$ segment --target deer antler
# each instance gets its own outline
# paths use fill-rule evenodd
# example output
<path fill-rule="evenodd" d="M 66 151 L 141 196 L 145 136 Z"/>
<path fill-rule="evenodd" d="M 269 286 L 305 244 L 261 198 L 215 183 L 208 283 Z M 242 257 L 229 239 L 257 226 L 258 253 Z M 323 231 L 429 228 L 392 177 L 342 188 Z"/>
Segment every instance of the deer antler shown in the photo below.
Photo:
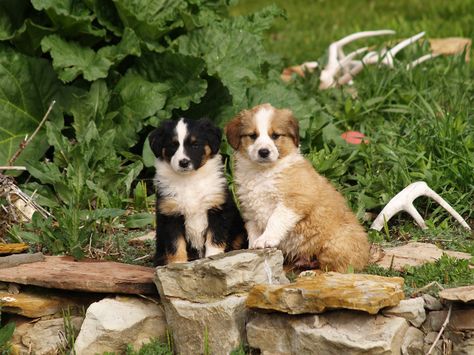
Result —
<path fill-rule="evenodd" d="M 321 71 L 320 78 L 320 89 L 326 89 L 336 84 L 336 76 L 340 71 L 342 67 L 341 66 L 340 61 L 345 59 L 346 57 L 343 51 L 343 47 L 347 44 L 352 42 L 358 39 L 370 37 L 384 35 L 393 34 L 396 32 L 392 30 L 379 30 L 377 31 L 368 31 L 358 32 L 347 36 L 337 41 L 330 44 L 328 52 L 328 62 L 324 69 Z"/>
<path fill-rule="evenodd" d="M 469 226 L 459 214 L 440 196 L 435 192 L 423 181 L 419 181 L 409 185 L 390 200 L 373 222 L 370 228 L 379 231 L 381 230 L 385 222 L 387 222 L 396 214 L 402 211 L 409 213 L 414 219 L 417 224 L 423 229 L 427 228 L 425 222 L 414 206 L 412 201 L 421 196 L 426 196 L 432 198 L 454 217 L 465 229 L 472 230 Z"/>

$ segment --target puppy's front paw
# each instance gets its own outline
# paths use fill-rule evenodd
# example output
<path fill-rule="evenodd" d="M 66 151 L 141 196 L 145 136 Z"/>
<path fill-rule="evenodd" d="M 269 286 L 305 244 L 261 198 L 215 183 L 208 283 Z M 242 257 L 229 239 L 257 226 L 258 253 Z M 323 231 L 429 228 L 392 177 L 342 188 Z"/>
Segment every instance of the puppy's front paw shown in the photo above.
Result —
<path fill-rule="evenodd" d="M 251 247 L 253 249 L 270 248 L 277 247 L 279 244 L 279 240 L 278 240 L 274 238 L 268 237 L 264 234 L 261 235 L 261 236 L 256 239 Z"/>

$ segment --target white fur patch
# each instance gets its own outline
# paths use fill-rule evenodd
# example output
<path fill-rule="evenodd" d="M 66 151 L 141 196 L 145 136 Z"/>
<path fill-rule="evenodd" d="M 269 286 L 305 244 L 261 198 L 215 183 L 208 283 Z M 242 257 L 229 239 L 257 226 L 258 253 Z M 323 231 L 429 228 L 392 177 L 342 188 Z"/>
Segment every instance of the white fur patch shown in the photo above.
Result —
<path fill-rule="evenodd" d="M 244 219 L 247 223 L 251 222 L 251 227 L 249 239 L 255 238 L 255 234 L 261 235 L 265 230 L 272 214 L 277 207 L 277 205 L 282 203 L 282 197 L 277 188 L 277 182 L 284 170 L 296 163 L 304 160 L 300 153 L 296 152 L 285 157 L 270 166 L 264 166 L 254 163 L 243 156 L 242 153 L 236 152 L 235 169 L 235 180 L 237 184 L 237 191 Z"/>
<path fill-rule="evenodd" d="M 248 146 L 247 151 L 249 156 L 252 161 L 257 162 L 265 163 L 274 162 L 278 159 L 279 155 L 278 149 L 269 135 L 269 131 L 271 124 L 272 117 L 274 113 L 273 109 L 262 107 L 255 113 L 255 117 L 256 125 L 258 132 L 258 136 L 254 143 Z M 259 150 L 266 149 L 269 151 L 269 155 L 267 159 L 262 159 L 259 155 Z"/>
<path fill-rule="evenodd" d="M 208 160 L 205 165 L 198 169 L 185 174 L 176 172 L 167 162 L 157 159 L 155 163 L 156 172 L 155 179 L 155 183 L 161 194 L 165 196 L 173 198 L 179 206 L 180 212 L 185 218 L 186 239 L 199 251 L 203 249 L 206 231 L 208 226 L 207 211 L 214 206 L 216 199 L 222 196 L 222 192 L 225 187 L 227 182 L 223 173 L 223 167 L 220 154 Z"/>
<path fill-rule="evenodd" d="M 280 243 L 296 225 L 300 218 L 300 217 L 296 212 L 289 208 L 285 207 L 282 203 L 278 203 L 268 219 L 266 227 L 264 231 L 250 246 L 252 248 L 257 248 L 278 247 Z"/>
<path fill-rule="evenodd" d="M 179 146 L 177 150 L 169 162 L 175 171 L 179 171 L 183 170 L 179 165 L 179 161 L 183 159 L 189 159 L 189 157 L 185 154 L 184 149 L 184 141 L 188 133 L 187 126 L 183 119 L 180 119 L 178 123 L 175 128 L 178 140 Z"/>

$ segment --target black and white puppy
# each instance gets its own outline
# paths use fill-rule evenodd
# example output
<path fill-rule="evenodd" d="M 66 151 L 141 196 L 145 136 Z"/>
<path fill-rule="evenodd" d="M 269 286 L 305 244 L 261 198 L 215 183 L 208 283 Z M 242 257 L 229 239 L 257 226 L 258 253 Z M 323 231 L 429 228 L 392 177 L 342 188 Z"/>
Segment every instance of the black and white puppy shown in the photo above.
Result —
<path fill-rule="evenodd" d="M 222 158 L 218 153 L 222 135 L 221 130 L 206 119 L 196 120 L 182 118 L 178 120 L 167 120 L 151 133 L 149 139 L 151 148 L 156 158 L 155 166 L 156 170 L 155 183 L 157 190 L 156 213 L 156 244 L 155 265 L 164 265 L 168 263 L 183 262 L 213 255 L 227 251 L 247 247 L 247 237 L 243 221 L 229 191 L 224 173 Z"/>

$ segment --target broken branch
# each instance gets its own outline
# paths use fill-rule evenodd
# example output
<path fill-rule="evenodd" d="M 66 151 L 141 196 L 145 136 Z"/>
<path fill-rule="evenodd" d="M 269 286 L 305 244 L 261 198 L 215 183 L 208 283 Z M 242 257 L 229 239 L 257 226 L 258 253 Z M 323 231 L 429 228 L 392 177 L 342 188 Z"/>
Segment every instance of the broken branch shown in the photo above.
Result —
<path fill-rule="evenodd" d="M 21 142 L 19 147 L 18 149 L 10 159 L 8 163 L 11 167 L 18 157 L 22 152 L 28 145 L 36 135 L 39 131 L 49 115 L 53 107 L 56 102 L 54 99 L 49 106 L 49 107 L 39 124 L 38 126 L 31 136 L 27 139 L 26 138 Z"/>

